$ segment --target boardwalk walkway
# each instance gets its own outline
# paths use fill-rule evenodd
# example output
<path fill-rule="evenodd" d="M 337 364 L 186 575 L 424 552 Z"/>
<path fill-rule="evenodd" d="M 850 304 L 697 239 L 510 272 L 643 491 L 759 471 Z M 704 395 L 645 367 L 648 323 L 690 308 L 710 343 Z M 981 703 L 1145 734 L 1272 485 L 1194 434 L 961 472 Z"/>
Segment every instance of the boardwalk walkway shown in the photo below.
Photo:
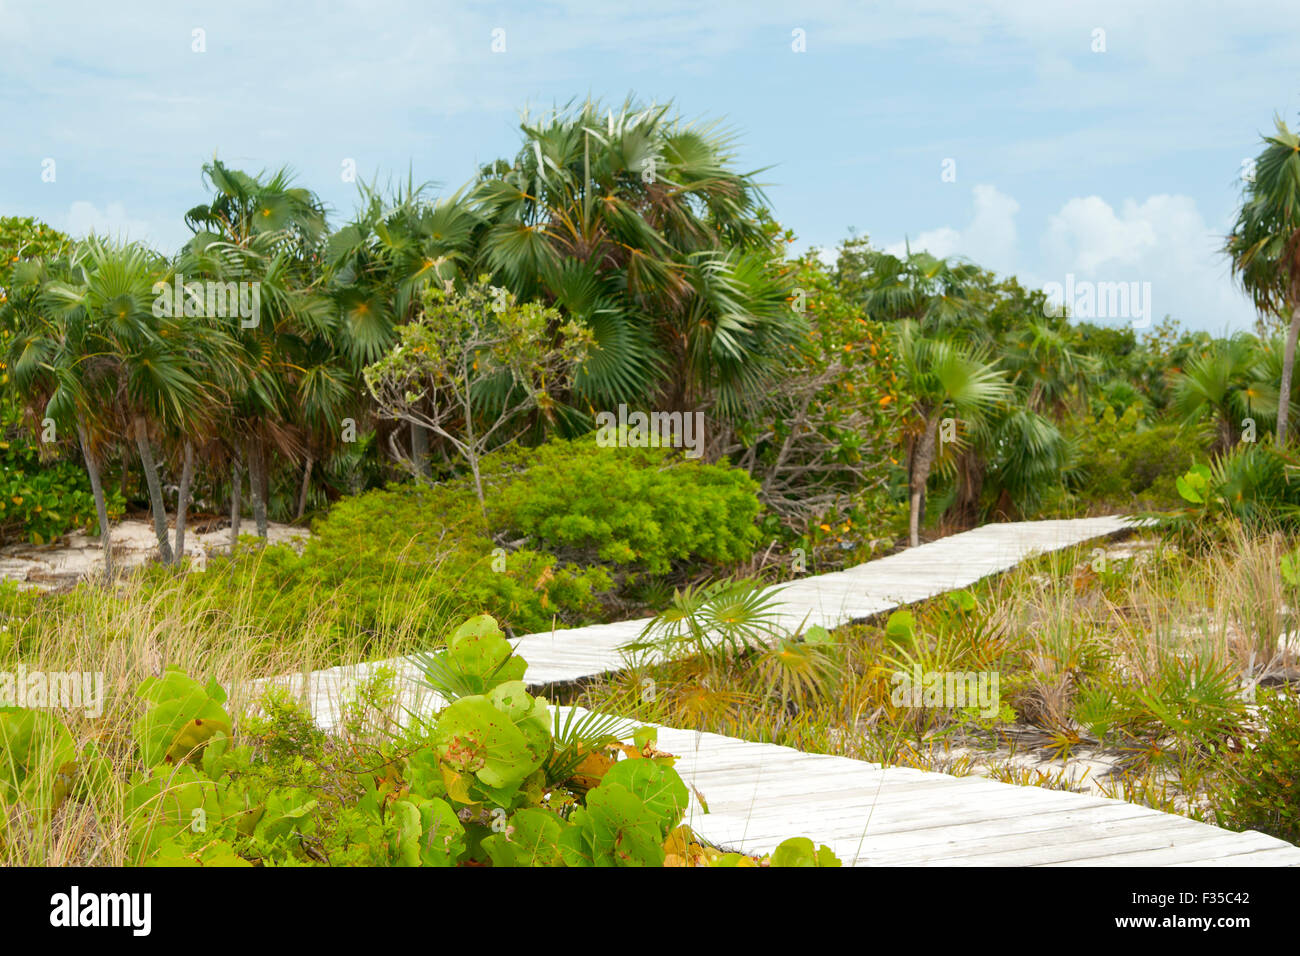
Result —
<path fill-rule="evenodd" d="M 1182 865 L 1253 865 L 1300 866 L 1300 847 L 1255 832 L 1237 833 L 1117 800 L 903 768 L 890 768 L 847 758 L 806 753 L 776 745 L 747 742 L 713 734 L 661 728 L 658 747 L 680 756 L 676 768 L 686 782 L 706 798 L 708 814 L 693 796 L 687 822 L 716 844 L 757 853 L 768 852 L 789 835 L 801 835 L 830 846 L 845 865 L 980 866 L 1080 865 L 1097 866 Z"/>
<path fill-rule="evenodd" d="M 848 865 L 1300 865 L 1300 848 L 1257 833 L 1236 833 L 1116 800 L 875 764 L 686 730 L 660 728 L 660 748 L 682 756 L 677 770 L 707 801 L 709 813 L 693 795 L 688 822 L 714 843 L 754 852 L 767 852 L 787 836 L 803 835 L 830 846 Z M 1103 518 L 991 524 L 835 573 L 811 576 L 784 587 L 780 593 L 782 622 L 793 627 L 805 621 L 830 628 L 969 585 L 986 576 L 1009 569 L 1032 554 L 1062 549 L 1127 530 L 1126 518 Z M 516 648 L 528 663 L 526 678 L 535 688 L 618 670 L 625 663 L 617 647 L 637 637 L 645 621 L 627 621 L 520 637 Z M 336 723 L 339 701 L 378 666 L 393 667 L 412 695 L 419 671 L 407 660 L 335 668 L 310 674 L 309 696 L 319 723 L 328 727 Z M 284 678 L 298 692 L 303 677 Z"/>

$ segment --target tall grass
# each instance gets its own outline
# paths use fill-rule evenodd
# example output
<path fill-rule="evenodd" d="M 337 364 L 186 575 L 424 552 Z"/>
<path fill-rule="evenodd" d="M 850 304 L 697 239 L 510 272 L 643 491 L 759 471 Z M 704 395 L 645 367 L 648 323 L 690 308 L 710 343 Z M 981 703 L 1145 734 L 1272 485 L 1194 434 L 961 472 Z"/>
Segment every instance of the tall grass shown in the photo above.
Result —
<path fill-rule="evenodd" d="M 392 594 L 391 624 L 379 636 L 363 627 L 340 627 L 339 595 L 322 590 L 312 593 L 292 632 L 273 633 L 257 623 L 257 609 L 244 593 L 223 594 L 218 587 L 195 588 L 180 577 L 169 587 L 134 577 L 112 590 L 84 583 L 72 593 L 10 604 L 0 637 L 0 672 L 85 672 L 102 675 L 102 714 L 92 715 L 77 709 L 56 709 L 36 746 L 49 751 L 58 725 L 67 726 L 78 754 L 93 745 L 108 762 L 113 772 L 77 784 L 82 790 L 51 816 L 36 808 L 0 807 L 9 824 L 0 830 L 0 863 L 8 865 L 123 865 L 127 846 L 125 792 L 131 773 L 146 769 L 140 764 L 130 729 L 143 710 L 135 692 L 143 680 L 174 664 L 203 683 L 214 677 L 230 694 L 228 708 L 233 716 L 246 712 L 260 693 L 258 679 L 287 674 L 297 674 L 367 659 L 379 648 L 388 657 L 430 648 L 429 631 L 457 613 L 450 596 L 427 589 Z M 33 768 L 37 792 L 51 794 L 66 791 L 67 770 L 44 761 Z"/>

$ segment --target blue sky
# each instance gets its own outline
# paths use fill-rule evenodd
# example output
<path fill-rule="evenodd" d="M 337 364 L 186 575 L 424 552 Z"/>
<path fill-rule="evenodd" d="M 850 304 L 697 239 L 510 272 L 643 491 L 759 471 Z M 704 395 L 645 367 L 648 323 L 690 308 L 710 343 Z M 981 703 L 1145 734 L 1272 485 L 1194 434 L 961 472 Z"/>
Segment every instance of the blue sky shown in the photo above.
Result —
<path fill-rule="evenodd" d="M 646 101 L 672 101 L 689 118 L 721 118 L 739 134 L 739 165 L 761 168 L 775 214 L 808 245 L 832 247 L 854 228 L 880 245 L 923 247 L 942 255 L 962 255 L 1033 285 L 1076 279 L 1151 282 L 1152 311 L 1213 332 L 1250 327 L 1254 315 L 1216 250 L 1239 202 L 1242 166 L 1278 112 L 1294 126 L 1300 113 L 1300 38 L 1295 1 L 1250 3 L 925 0 L 895 4 L 836 2 L 469 2 L 165 3 L 0 2 L 0 215 L 36 215 L 77 235 L 92 230 L 142 239 L 171 252 L 186 238 L 182 213 L 204 199 L 199 166 L 213 155 L 250 171 L 288 164 L 343 218 L 354 207 L 355 187 L 342 179 L 343 163 L 353 159 L 361 175 L 436 181 L 448 192 L 471 178 L 476 164 L 517 152 L 519 114 L 590 95 L 616 103 L 631 93 Z M 505 52 L 493 52 L 493 30 L 503 30 Z M 205 52 L 194 52 L 194 30 L 204 30 Z M 41 178 L 53 159 L 54 182 Z M 956 181 L 942 178 L 946 159 Z"/>

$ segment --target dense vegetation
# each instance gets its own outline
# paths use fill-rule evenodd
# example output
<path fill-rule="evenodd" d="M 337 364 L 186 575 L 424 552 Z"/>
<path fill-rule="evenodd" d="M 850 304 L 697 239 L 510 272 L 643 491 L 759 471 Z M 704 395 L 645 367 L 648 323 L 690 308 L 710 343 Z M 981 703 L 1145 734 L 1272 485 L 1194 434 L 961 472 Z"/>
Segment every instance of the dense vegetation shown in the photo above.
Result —
<path fill-rule="evenodd" d="M 485 613 L 514 634 L 659 613 L 630 654 L 654 648 L 677 660 L 636 666 L 582 690 L 595 709 L 891 762 L 969 770 L 950 750 L 1029 746 L 1064 762 L 1078 749 L 1123 758 L 1105 785 L 1118 795 L 1296 839 L 1295 590 L 1298 586 L 1294 355 L 1300 328 L 1300 139 L 1283 124 L 1266 141 L 1223 252 L 1260 313 L 1256 332 L 1216 338 L 1166 319 L 1147 331 L 1082 322 L 1015 278 L 923 252 L 887 253 L 862 236 L 796 257 L 754 176 L 736 170 L 731 141 L 714 127 L 630 102 L 613 111 L 590 102 L 523 125 L 518 154 L 483 166 L 460 191 L 434 199 L 425 188 L 362 186 L 352 217 L 332 225 L 319 198 L 284 170 L 249 174 L 215 160 L 202 168 L 209 193 L 183 216 L 192 238 L 168 252 L 93 236 L 75 241 L 32 219 L 0 218 L 0 541 L 42 547 L 79 530 L 99 538 L 104 574 L 49 595 L 9 583 L 0 589 L 0 669 L 110 670 L 110 731 L 0 705 L 0 841 L 7 858 L 63 862 L 543 864 L 754 864 L 679 829 L 685 798 L 668 760 L 628 727 L 571 736 L 514 677 L 447 684 L 449 660 L 503 644 Z M 832 569 L 987 521 L 1120 512 L 1152 516 L 1143 558 L 1063 554 L 989 583 L 835 634 L 771 626 L 761 584 Z M 433 649 L 428 676 L 450 702 L 437 718 L 398 728 L 401 695 L 365 705 L 382 723 L 323 735 L 287 699 L 243 692 L 264 677 Z M 991 715 L 897 707 L 888 699 L 889 674 L 914 667 L 1003 674 L 1006 704 Z M 111 529 L 126 516 L 151 521 L 158 559 L 139 570 L 115 565 Z M 514 760 L 491 770 L 462 761 L 461 736 L 501 731 Z M 829 866 L 828 854 L 791 842 L 770 861 Z M 229 530 L 227 554 L 195 551 L 194 526 Z M 305 543 L 269 544 L 271 521 L 311 526 Z M 1074 785 L 997 763 L 985 772 L 1022 782 Z M 526 859 L 492 825 L 504 820 L 535 847 Z M 220 822 L 206 837 L 186 826 L 196 808 Z M 193 716 L 207 721 L 202 739 L 183 737 Z"/>

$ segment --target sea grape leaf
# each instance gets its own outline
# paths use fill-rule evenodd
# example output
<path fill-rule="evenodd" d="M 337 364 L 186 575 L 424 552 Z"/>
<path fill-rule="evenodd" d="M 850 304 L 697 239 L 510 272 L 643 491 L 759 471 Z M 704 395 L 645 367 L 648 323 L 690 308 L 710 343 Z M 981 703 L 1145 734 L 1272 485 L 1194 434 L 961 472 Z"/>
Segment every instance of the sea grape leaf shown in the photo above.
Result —
<path fill-rule="evenodd" d="M 447 640 L 447 649 L 437 653 L 416 656 L 430 686 L 452 700 L 468 696 L 485 694 L 501 684 L 522 679 L 528 665 L 523 659 L 514 655 L 513 649 L 494 618 L 485 614 L 470 618 L 458 627 Z"/>
<path fill-rule="evenodd" d="M 493 834 L 483 839 L 481 844 L 495 867 L 554 867 L 564 865 L 559 845 L 562 834 L 568 825 L 561 817 L 549 810 L 531 808 L 517 811 L 510 817 L 508 831 Z"/>
<path fill-rule="evenodd" d="M 410 801 L 419 811 L 421 832 L 419 850 L 420 865 L 430 867 L 453 867 L 466 851 L 465 830 L 452 807 L 445 800 L 436 799 L 417 799 Z"/>
<path fill-rule="evenodd" d="M 76 744 L 66 726 L 51 714 L 26 708 L 0 707 L 0 807 L 20 799 L 50 814 L 63 803 L 73 785 L 77 764 Z M 56 767 L 54 774 L 36 772 L 41 767 Z"/>
<path fill-rule="evenodd" d="M 625 760 L 619 762 L 604 775 L 600 786 L 621 785 L 639 798 L 654 817 L 661 832 L 659 839 L 661 843 L 666 836 L 681 820 L 688 805 L 689 793 L 679 774 L 671 767 L 649 760 Z"/>
<path fill-rule="evenodd" d="M 439 755 L 452 772 L 473 774 L 486 786 L 500 790 L 515 789 L 543 763 L 547 747 L 540 745 L 543 737 L 549 745 L 549 732 L 543 719 L 541 736 L 531 728 L 537 718 L 531 709 L 525 712 L 518 723 L 484 695 L 459 698 L 441 713 L 434 737 Z M 453 781 L 443 775 L 450 793 L 456 795 Z"/>
<path fill-rule="evenodd" d="M 770 859 L 770 867 L 840 867 L 840 862 L 831 850 L 824 845 L 816 848 L 810 839 L 803 837 L 794 837 L 781 842 L 773 852 Z"/>
<path fill-rule="evenodd" d="M 602 781 L 601 785 L 587 795 L 586 806 L 574 811 L 570 818 L 571 827 L 562 832 L 560 843 L 561 855 L 567 865 L 577 867 L 604 866 L 662 866 L 665 858 L 664 834 L 659 825 L 659 817 L 638 797 L 621 784 Z"/>
<path fill-rule="evenodd" d="M 887 621 L 885 630 L 886 636 L 890 641 L 896 644 L 909 644 L 913 642 L 915 627 L 915 619 L 913 614 L 906 610 L 899 610 L 892 613 Z"/>
<path fill-rule="evenodd" d="M 137 696 L 152 704 L 133 726 L 133 734 L 146 766 L 179 763 L 198 753 L 210 738 L 217 734 L 230 734 L 232 721 L 222 706 L 226 698 L 225 692 L 213 678 L 205 688 L 175 666 L 167 668 L 162 678 L 148 677 L 137 690 Z"/>

